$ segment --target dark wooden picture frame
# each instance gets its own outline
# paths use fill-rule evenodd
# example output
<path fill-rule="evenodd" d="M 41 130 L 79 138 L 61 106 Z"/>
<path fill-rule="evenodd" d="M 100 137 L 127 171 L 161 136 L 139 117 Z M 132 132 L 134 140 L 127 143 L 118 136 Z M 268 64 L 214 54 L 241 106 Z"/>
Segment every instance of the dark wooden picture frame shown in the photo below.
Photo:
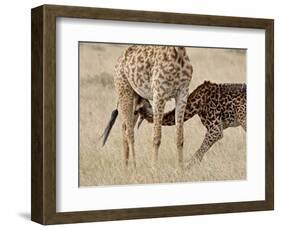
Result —
<path fill-rule="evenodd" d="M 274 72 L 274 21 L 270 19 L 264 19 L 232 17 L 186 14 L 122 10 L 66 6 L 45 5 L 32 9 L 32 122 L 32 154 L 31 161 L 32 165 L 31 172 L 32 176 L 31 197 L 31 220 L 43 224 L 54 224 L 131 219 L 164 217 L 192 215 L 267 210 L 274 210 Z M 90 211 L 68 212 L 56 212 L 56 21 L 56 17 L 64 17 L 142 22 L 159 23 L 166 23 L 211 26 L 249 28 L 264 29 L 266 38 L 265 64 L 266 70 L 265 88 L 266 92 L 265 106 L 266 110 L 265 115 L 265 180 L 265 200 L 261 201 L 238 202 L 224 203 L 154 207 Z"/>

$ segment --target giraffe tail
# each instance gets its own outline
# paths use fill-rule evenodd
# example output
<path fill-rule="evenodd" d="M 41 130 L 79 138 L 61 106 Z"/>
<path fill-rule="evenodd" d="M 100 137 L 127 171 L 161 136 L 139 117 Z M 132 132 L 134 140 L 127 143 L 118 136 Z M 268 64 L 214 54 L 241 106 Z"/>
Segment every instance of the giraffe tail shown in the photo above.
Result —
<path fill-rule="evenodd" d="M 118 109 L 116 109 L 112 111 L 111 117 L 101 137 L 103 138 L 103 146 L 104 146 L 107 140 L 111 130 L 115 122 L 118 115 Z"/>

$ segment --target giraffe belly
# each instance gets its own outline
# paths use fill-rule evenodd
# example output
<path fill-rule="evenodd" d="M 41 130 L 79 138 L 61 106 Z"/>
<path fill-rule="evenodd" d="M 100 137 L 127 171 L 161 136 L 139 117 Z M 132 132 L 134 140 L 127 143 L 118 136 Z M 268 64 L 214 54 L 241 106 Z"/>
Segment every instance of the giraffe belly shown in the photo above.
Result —
<path fill-rule="evenodd" d="M 149 83 L 142 83 L 144 82 L 137 83 L 129 79 L 130 84 L 133 89 L 137 94 L 143 98 L 150 100 L 152 100 L 153 96 L 151 87 Z"/>

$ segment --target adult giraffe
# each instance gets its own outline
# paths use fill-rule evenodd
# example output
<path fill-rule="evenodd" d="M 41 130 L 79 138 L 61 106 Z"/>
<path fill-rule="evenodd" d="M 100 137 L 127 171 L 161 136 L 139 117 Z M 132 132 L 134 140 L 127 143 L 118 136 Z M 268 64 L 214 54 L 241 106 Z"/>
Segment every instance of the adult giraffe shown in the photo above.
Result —
<path fill-rule="evenodd" d="M 116 90 L 118 97 L 118 104 L 117 109 L 113 111 L 111 119 L 104 133 L 104 144 L 109 134 L 110 130 L 114 123 L 119 111 L 121 113 L 122 123 L 123 144 L 125 160 L 125 164 L 128 165 L 129 155 L 131 151 L 135 168 L 136 166 L 135 152 L 134 145 L 134 127 L 139 115 L 135 111 L 139 100 L 145 99 L 152 100 L 153 116 L 154 125 L 153 130 L 153 162 L 157 162 L 159 148 L 161 141 L 161 126 L 165 105 L 167 101 L 174 98 L 175 102 L 176 141 L 179 163 L 182 167 L 183 155 L 183 132 L 184 114 L 189 90 L 189 86 L 192 76 L 193 69 L 186 51 L 184 47 L 166 46 L 133 45 L 127 48 L 119 59 L 115 69 L 114 81 Z"/>

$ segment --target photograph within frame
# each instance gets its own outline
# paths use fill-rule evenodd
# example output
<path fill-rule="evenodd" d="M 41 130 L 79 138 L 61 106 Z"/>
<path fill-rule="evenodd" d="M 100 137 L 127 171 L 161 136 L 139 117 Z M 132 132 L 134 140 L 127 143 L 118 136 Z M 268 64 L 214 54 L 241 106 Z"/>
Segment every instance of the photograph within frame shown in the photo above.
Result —
<path fill-rule="evenodd" d="M 140 129 L 135 128 L 136 168 L 133 167 L 132 155 L 128 157 L 128 167 L 123 163 L 122 129 L 120 113 L 108 143 L 103 146 L 101 137 L 112 112 L 118 103 L 118 95 L 114 86 L 115 65 L 118 65 L 118 60 L 129 47 L 138 47 L 131 44 L 88 42 L 79 41 L 79 48 L 79 142 L 79 186 L 96 186 L 161 183 L 174 183 L 206 181 L 243 180 L 247 179 L 246 172 L 246 76 L 246 49 L 231 48 L 197 47 L 183 47 L 193 69 L 192 79 L 188 88 L 190 93 L 194 99 L 203 95 L 199 92 L 191 93 L 201 86 L 213 90 L 206 93 L 208 101 L 213 100 L 220 103 L 224 108 L 213 121 L 210 118 L 207 122 L 217 122 L 217 118 L 221 120 L 222 129 L 219 133 L 220 137 L 209 146 L 202 163 L 198 162 L 194 167 L 188 165 L 192 158 L 192 154 L 202 145 L 201 149 L 206 147 L 202 142 L 209 126 L 206 122 L 206 115 L 202 115 L 203 107 L 206 112 L 206 105 L 202 104 L 200 109 L 193 114 L 185 124 L 185 143 L 183 152 L 184 162 L 183 170 L 178 166 L 176 148 L 175 125 L 171 127 L 162 127 L 162 139 L 159 152 L 159 156 L 156 168 L 152 165 L 152 141 L 153 125 L 143 122 Z M 175 49 L 175 46 L 142 45 L 145 50 L 162 49 L 163 55 L 169 55 L 167 49 Z M 169 100 L 166 105 L 166 112 L 171 111 L 163 120 L 167 121 L 173 119 L 175 124 L 175 117 L 171 112 L 175 105 L 174 100 Z M 237 109 L 244 110 L 244 121 L 239 120 Z M 144 68 L 152 62 L 152 58 L 142 57 L 145 59 Z M 219 106 L 211 108 L 211 103 L 209 109 L 222 110 Z M 194 100 L 193 104 L 199 104 L 199 100 Z M 141 64 L 136 60 L 136 67 Z M 169 76 L 168 84 L 173 79 Z M 237 128 L 227 129 L 232 126 Z M 211 84 L 208 87 L 208 80 Z M 173 60 L 169 60 L 170 65 Z"/>

